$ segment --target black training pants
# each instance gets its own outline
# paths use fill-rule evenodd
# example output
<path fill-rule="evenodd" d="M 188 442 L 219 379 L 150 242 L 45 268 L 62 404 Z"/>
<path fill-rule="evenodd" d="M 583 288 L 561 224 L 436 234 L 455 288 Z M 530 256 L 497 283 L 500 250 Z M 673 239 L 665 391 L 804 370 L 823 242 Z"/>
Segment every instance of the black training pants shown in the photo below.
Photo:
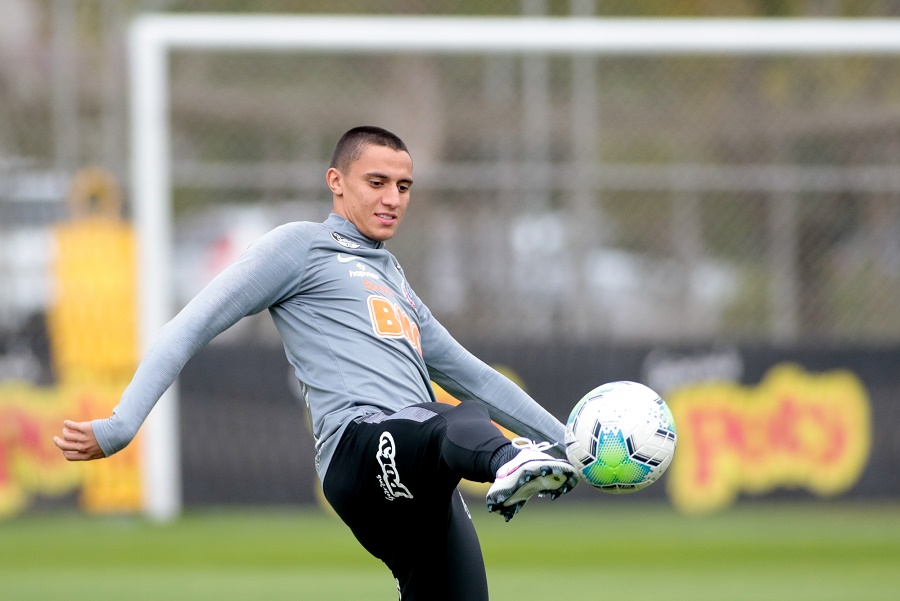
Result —
<path fill-rule="evenodd" d="M 358 419 L 348 425 L 331 462 L 324 483 L 324 493 L 329 502 L 365 548 L 389 567 L 397 581 L 402 601 L 484 601 L 488 599 L 487 583 L 481 550 L 468 510 L 456 488 L 461 478 L 484 482 L 495 478 L 489 467 L 492 454 L 508 441 L 491 422 L 485 408 L 473 402 L 455 406 L 439 403 L 422 403 L 389 415 L 379 413 Z"/>

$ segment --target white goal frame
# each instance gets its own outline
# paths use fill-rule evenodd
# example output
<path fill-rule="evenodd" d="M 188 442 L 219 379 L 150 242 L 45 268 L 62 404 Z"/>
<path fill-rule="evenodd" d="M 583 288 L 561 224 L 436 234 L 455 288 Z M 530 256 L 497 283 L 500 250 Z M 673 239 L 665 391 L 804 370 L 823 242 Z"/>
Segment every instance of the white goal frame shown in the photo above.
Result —
<path fill-rule="evenodd" d="M 143 353 L 154 335 L 174 314 L 171 271 L 171 175 L 168 61 L 173 50 L 339 53 L 512 54 L 619 55 L 809 55 L 900 54 L 900 20 L 780 19 L 622 19 L 518 17 L 398 17 L 145 14 L 137 17 L 130 26 L 128 66 L 130 71 L 131 191 L 138 238 L 139 308 L 139 337 Z M 177 401 L 177 388 L 173 386 L 154 408 L 144 428 L 144 512 L 155 520 L 169 520 L 180 514 L 182 506 Z"/>

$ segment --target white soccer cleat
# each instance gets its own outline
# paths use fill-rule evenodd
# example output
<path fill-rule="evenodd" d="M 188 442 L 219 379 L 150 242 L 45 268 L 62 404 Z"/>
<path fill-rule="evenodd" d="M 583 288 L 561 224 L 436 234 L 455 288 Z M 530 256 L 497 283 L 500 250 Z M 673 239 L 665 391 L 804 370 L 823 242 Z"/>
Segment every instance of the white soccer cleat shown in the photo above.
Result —
<path fill-rule="evenodd" d="M 534 494 L 549 494 L 552 500 L 574 488 L 578 481 L 578 476 L 574 467 L 565 460 L 555 458 L 543 451 L 551 447 L 549 442 L 535 443 L 525 438 L 514 438 L 511 444 L 521 449 L 517 456 L 499 468 L 495 481 L 490 488 L 486 496 L 487 511 L 501 513 L 508 522 Z"/>

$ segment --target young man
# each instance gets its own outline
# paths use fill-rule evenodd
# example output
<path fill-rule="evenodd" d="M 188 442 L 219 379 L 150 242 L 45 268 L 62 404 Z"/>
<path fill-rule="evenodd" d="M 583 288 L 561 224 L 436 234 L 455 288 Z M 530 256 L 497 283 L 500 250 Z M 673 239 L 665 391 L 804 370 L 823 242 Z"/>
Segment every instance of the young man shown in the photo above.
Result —
<path fill-rule="evenodd" d="M 326 498 L 365 548 L 391 568 L 403 600 L 487 600 L 486 575 L 478 540 L 457 486 L 461 478 L 494 482 L 487 495 L 488 508 L 510 519 L 534 493 L 564 494 L 578 483 L 575 470 L 562 458 L 563 425 L 509 380 L 470 354 L 449 335 L 409 286 L 396 259 L 383 246 L 397 231 L 408 205 L 412 183 L 412 161 L 404 143 L 393 133 L 370 126 L 349 130 L 338 142 L 325 178 L 333 196 L 333 213 L 322 223 L 300 222 L 279 226 L 251 246 L 234 265 L 222 272 L 159 333 L 111 417 L 87 422 L 65 421 L 62 436 L 54 439 L 68 460 L 90 460 L 109 456 L 126 446 L 190 357 L 213 338 L 245 316 L 268 309 L 284 341 L 285 352 L 303 388 L 316 439 L 316 463 Z M 456 407 L 436 402 L 430 381 L 435 381 L 463 402 Z M 505 439 L 490 418 L 517 433 L 545 443 Z"/>

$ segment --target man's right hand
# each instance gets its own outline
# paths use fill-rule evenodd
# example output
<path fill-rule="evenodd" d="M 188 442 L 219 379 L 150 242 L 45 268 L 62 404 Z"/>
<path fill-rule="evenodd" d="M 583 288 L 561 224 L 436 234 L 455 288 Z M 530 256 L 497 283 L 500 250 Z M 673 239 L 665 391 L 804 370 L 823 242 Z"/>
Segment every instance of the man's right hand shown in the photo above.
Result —
<path fill-rule="evenodd" d="M 62 451 L 65 458 L 70 461 L 85 461 L 99 459 L 105 457 L 94 435 L 91 421 L 79 422 L 65 420 L 62 432 L 62 437 L 54 437 L 54 442 Z"/>

